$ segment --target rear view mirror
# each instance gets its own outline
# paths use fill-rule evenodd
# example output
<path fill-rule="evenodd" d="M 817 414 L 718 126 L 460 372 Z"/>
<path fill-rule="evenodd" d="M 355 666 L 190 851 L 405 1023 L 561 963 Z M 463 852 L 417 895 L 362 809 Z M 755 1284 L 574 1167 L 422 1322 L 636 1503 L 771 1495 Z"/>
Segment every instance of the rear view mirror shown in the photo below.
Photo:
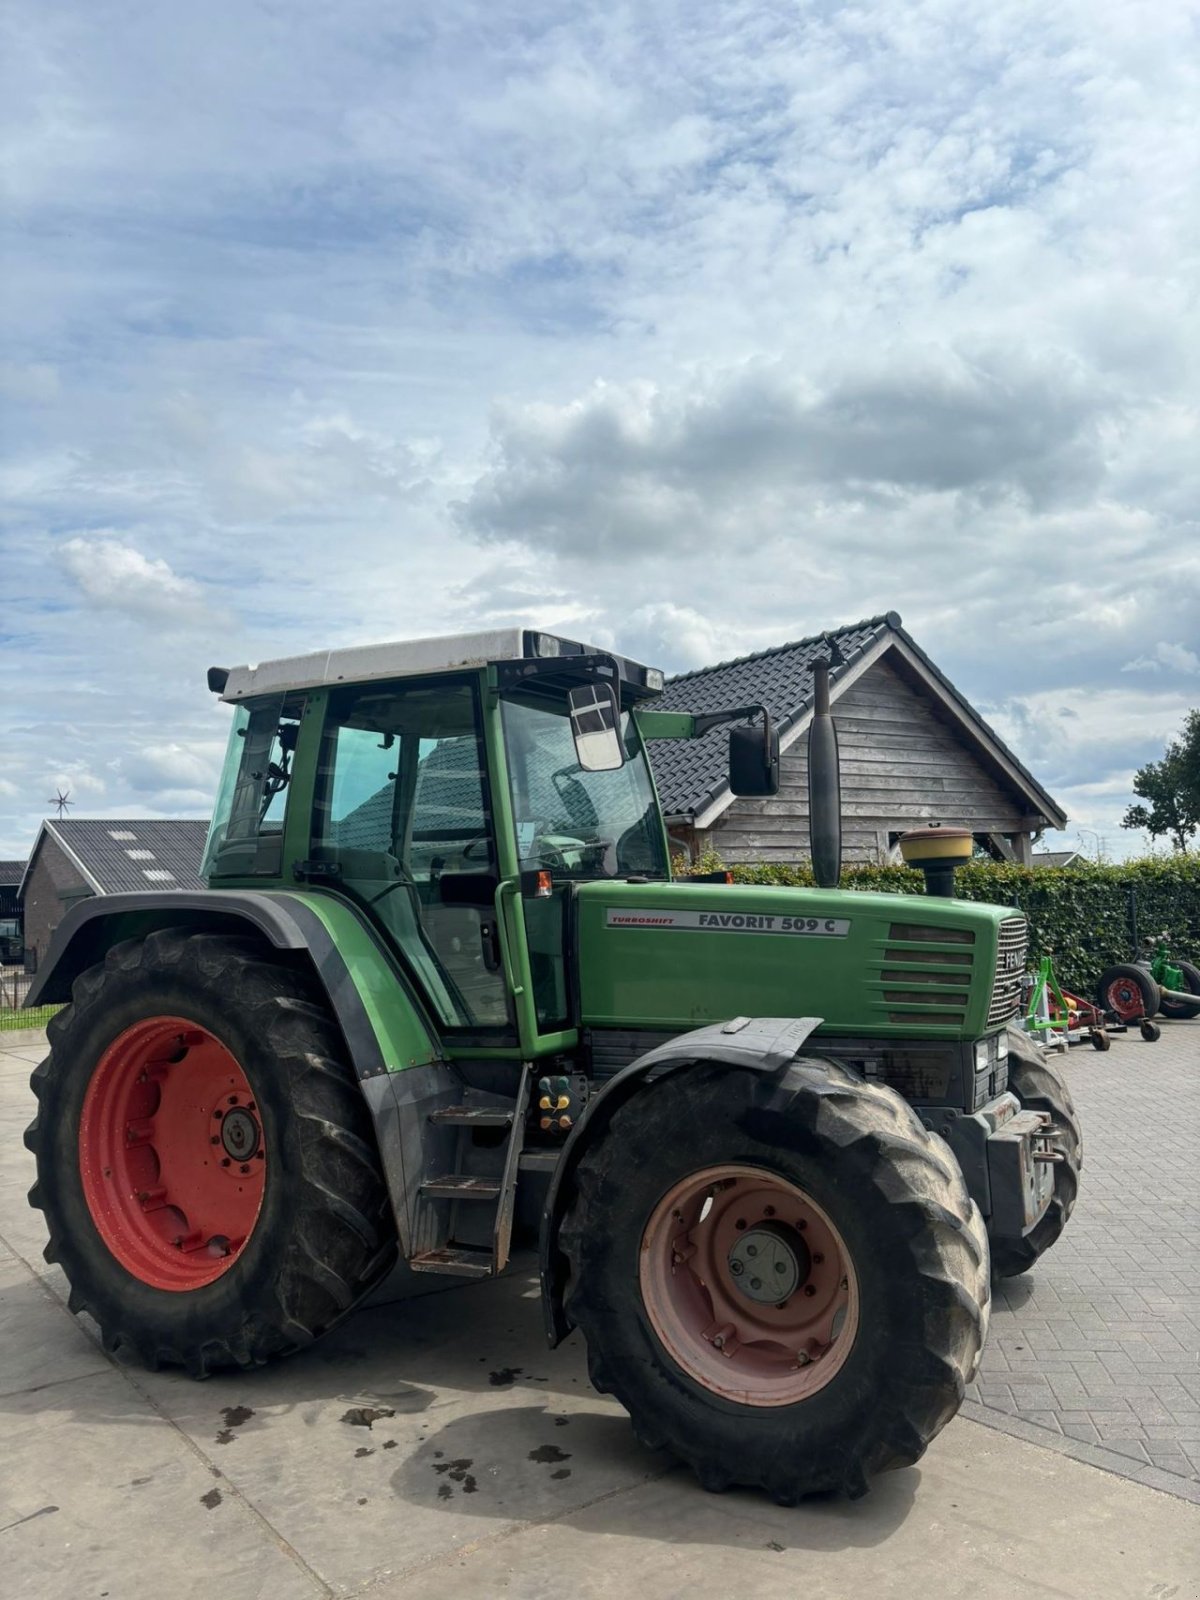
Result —
<path fill-rule="evenodd" d="M 752 726 L 731 728 L 729 739 L 729 773 L 731 790 L 736 797 L 768 797 L 779 793 L 779 732 L 770 724 L 765 734 L 763 726 Z"/>
<path fill-rule="evenodd" d="M 624 764 L 624 750 L 620 732 L 620 715 L 615 689 L 610 682 L 600 681 L 577 686 L 569 691 L 568 702 L 576 756 L 580 767 L 586 771 L 616 770 Z"/>

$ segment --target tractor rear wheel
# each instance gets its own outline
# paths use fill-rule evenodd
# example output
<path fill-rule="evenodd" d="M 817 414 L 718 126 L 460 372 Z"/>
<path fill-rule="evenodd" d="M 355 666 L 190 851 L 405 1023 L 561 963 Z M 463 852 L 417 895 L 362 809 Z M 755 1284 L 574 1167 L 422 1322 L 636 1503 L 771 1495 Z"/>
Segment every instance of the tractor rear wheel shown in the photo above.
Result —
<path fill-rule="evenodd" d="M 50 1054 L 30 1079 L 40 1107 L 24 1139 L 38 1161 L 30 1202 L 44 1211 L 49 1234 L 45 1259 L 60 1263 L 70 1283 L 70 1308 L 93 1316 L 109 1352 L 125 1349 L 147 1366 L 182 1365 L 198 1378 L 219 1367 L 249 1366 L 306 1345 L 338 1321 L 387 1269 L 395 1254 L 395 1234 L 370 1119 L 334 1019 L 304 974 L 277 963 L 254 941 L 165 930 L 117 946 L 75 981 L 72 1002 L 49 1023 Z"/>
<path fill-rule="evenodd" d="M 592 1383 L 622 1401 L 642 1442 L 674 1453 L 713 1491 L 740 1484 L 763 1488 L 782 1504 L 829 1489 L 860 1495 L 877 1472 L 914 1463 L 957 1410 L 979 1363 L 991 1303 L 985 1227 L 947 1145 L 924 1129 L 901 1097 L 831 1062 L 803 1060 L 771 1076 L 703 1062 L 636 1090 L 581 1156 L 559 1240 L 571 1264 L 565 1310 L 587 1339 Z"/>
<path fill-rule="evenodd" d="M 1115 1013 L 1120 1021 L 1130 1023 L 1142 1018 L 1152 1018 L 1159 1009 L 1161 992 L 1157 983 L 1145 968 L 1132 964 L 1118 964 L 1108 969 L 1102 974 L 1097 987 L 1097 1003 L 1102 1011 Z"/>
<path fill-rule="evenodd" d="M 1170 1019 L 1189 1019 L 1200 1016 L 1200 969 L 1185 960 L 1178 960 L 1174 963 L 1181 970 L 1183 981 L 1182 988 L 1197 997 L 1195 1001 L 1161 999 L 1159 1008 L 1162 1015 Z"/>
<path fill-rule="evenodd" d="M 1054 1165 L 1054 1188 L 1047 1210 L 1029 1234 L 1017 1239 L 990 1236 L 993 1273 L 998 1277 L 1015 1277 L 1028 1270 L 1060 1237 L 1075 1205 L 1082 1162 L 1082 1136 L 1070 1091 L 1059 1068 L 1038 1050 L 1021 1028 L 1009 1027 L 1009 1089 L 1026 1109 L 1050 1114 L 1049 1141 L 1052 1149 L 1062 1158 Z"/>

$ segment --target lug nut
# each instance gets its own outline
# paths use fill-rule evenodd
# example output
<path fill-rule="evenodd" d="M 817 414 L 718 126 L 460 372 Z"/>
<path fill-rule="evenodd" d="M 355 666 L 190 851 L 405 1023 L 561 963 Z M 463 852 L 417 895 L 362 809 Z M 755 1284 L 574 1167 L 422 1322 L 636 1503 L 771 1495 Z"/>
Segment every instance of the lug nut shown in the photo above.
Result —
<path fill-rule="evenodd" d="M 764 1208 L 764 1216 L 769 1217 L 775 1216 L 776 1210 L 774 1206 L 769 1205 Z"/>
<path fill-rule="evenodd" d="M 814 1252 L 811 1259 L 814 1265 L 818 1265 L 823 1264 L 825 1258 L 822 1252 Z"/>
<path fill-rule="evenodd" d="M 250 1173 L 250 1167 L 247 1165 L 242 1165 L 240 1168 L 241 1173 L 244 1175 Z"/>
<path fill-rule="evenodd" d="M 762 1286 L 761 1280 L 755 1277 L 750 1280 L 751 1288 L 755 1290 L 760 1290 Z"/>
<path fill-rule="evenodd" d="M 753 1257 L 757 1255 L 757 1247 L 751 1243 L 746 1249 L 747 1256 Z"/>
<path fill-rule="evenodd" d="M 744 1270 L 743 1264 L 739 1261 L 734 1260 L 730 1264 L 730 1271 L 735 1276 L 739 1276 L 743 1274 Z"/>
<path fill-rule="evenodd" d="M 235 1094 L 228 1097 L 228 1104 L 231 1106 L 235 1106 L 238 1102 L 238 1098 Z"/>
<path fill-rule="evenodd" d="M 231 1164 L 230 1158 L 226 1157 L 221 1159 L 221 1166 L 224 1168 L 228 1168 Z"/>
<path fill-rule="evenodd" d="M 215 1135 L 210 1137 L 210 1144 L 215 1145 L 219 1145 L 220 1141 L 220 1137 Z"/>
<path fill-rule="evenodd" d="M 804 1291 L 805 1296 L 812 1298 L 816 1293 L 816 1287 L 810 1284 L 805 1286 Z"/>

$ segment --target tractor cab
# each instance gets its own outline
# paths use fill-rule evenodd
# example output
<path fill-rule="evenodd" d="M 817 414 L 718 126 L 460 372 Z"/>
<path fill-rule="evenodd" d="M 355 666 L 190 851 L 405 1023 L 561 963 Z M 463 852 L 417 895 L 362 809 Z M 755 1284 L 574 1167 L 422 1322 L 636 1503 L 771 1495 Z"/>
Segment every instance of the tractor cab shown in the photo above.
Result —
<path fill-rule="evenodd" d="M 642 719 L 663 687 L 662 673 L 569 639 L 526 630 L 378 647 L 370 652 L 345 651 L 210 674 L 210 684 L 236 709 L 202 871 L 212 888 L 308 884 L 351 900 L 413 975 L 441 1029 L 483 1042 L 517 1041 L 541 1053 L 569 1026 L 568 903 L 577 886 L 592 882 L 668 882 L 668 846 L 644 742 Z M 771 735 L 750 734 L 755 748 L 769 753 Z M 770 769 L 764 760 L 757 793 L 769 790 Z"/>

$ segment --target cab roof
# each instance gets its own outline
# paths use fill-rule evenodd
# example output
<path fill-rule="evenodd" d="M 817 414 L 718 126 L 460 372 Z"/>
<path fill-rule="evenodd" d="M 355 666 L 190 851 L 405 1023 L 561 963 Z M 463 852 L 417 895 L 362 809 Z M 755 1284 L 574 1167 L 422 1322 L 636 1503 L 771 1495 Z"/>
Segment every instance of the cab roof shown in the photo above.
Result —
<path fill-rule="evenodd" d="M 622 676 L 661 690 L 662 674 L 578 641 L 532 629 L 515 627 L 475 633 L 410 640 L 316 652 L 227 669 L 213 667 L 209 671 L 209 687 L 231 704 L 262 695 L 427 674 L 478 669 L 491 663 L 602 654 L 617 662 Z"/>

